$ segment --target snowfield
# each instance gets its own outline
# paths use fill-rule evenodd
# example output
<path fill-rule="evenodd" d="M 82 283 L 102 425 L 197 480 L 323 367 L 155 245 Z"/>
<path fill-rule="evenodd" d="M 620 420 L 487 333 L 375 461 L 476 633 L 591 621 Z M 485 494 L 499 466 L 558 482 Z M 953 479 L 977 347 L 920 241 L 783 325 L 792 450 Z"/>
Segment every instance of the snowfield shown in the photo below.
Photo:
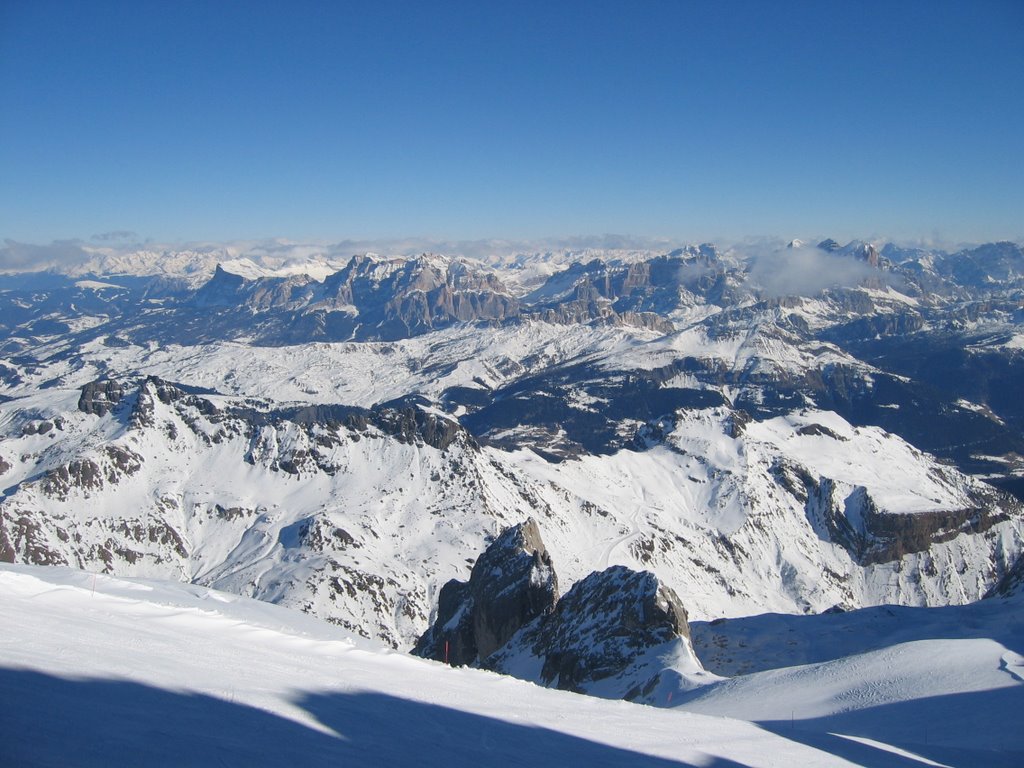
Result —
<path fill-rule="evenodd" d="M 509 765 L 526 760 L 532 765 L 665 766 L 1020 765 L 1024 750 L 1014 719 L 1024 703 L 1020 656 L 992 641 L 934 641 L 924 646 L 902 645 L 873 656 L 726 681 L 685 707 L 766 720 L 762 726 L 731 718 L 603 700 L 547 689 L 479 670 L 450 668 L 397 653 L 305 615 L 268 604 L 189 585 L 118 578 L 70 569 L 0 565 L 0 764 L 23 766 Z M 945 728 L 939 720 L 926 740 L 886 742 L 885 735 L 925 726 L 933 710 L 962 713 L 962 727 Z M 895 664 L 901 673 L 889 681 L 883 671 Z M 1019 612 L 1020 604 L 1006 600 L 1005 608 Z M 991 668 L 999 653 L 1005 669 Z M 889 728 L 894 716 L 906 724 Z"/>
<path fill-rule="evenodd" d="M 551 690 L 479 670 L 452 669 L 385 648 L 293 610 L 194 586 L 117 578 L 63 567 L 1 565 L 0 570 L 0 765 L 22 766 L 511 765 L 528 758 L 530 765 L 661 766 L 810 766 L 1021 765 L 1024 749 L 1017 718 L 1024 704 L 1024 656 L 992 639 L 945 639 L 913 642 L 825 663 L 734 678 L 666 701 L 666 710 Z M 1023 624 L 1021 599 L 987 601 L 968 618 L 965 608 L 945 626 L 952 638 L 962 623 L 1014 635 Z"/>
<path fill-rule="evenodd" d="M 20 384 L 4 388 L 2 393 L 17 396 L 33 392 L 48 379 L 59 376 L 65 386 L 78 387 L 103 375 L 118 377 L 152 375 L 238 396 L 269 398 L 279 402 L 330 403 L 369 406 L 414 393 L 436 399 L 448 386 L 498 386 L 509 380 L 578 357 L 629 348 L 656 335 L 650 331 L 625 327 L 562 326 L 528 321 L 520 325 L 491 329 L 484 333 L 473 325 L 459 325 L 423 336 L 391 342 L 306 343 L 280 347 L 258 346 L 232 340 L 184 347 L 176 344 L 110 348 L 100 339 L 78 346 L 61 339 L 40 350 L 50 358 L 46 367 L 19 368 Z"/>
<path fill-rule="evenodd" d="M 5 566 L 0 571 L 0 613 L 5 628 L 0 663 L 3 716 L 0 720 L 0 763 L 25 766 L 189 765 L 193 766 L 380 765 L 420 764 L 466 766 L 513 764 L 525 757 L 537 765 L 722 765 L 844 765 L 844 761 L 744 722 L 601 700 L 545 689 L 486 672 L 448 668 L 353 640 L 348 634 L 305 616 L 251 600 L 178 584 L 125 580 L 71 570 Z"/>

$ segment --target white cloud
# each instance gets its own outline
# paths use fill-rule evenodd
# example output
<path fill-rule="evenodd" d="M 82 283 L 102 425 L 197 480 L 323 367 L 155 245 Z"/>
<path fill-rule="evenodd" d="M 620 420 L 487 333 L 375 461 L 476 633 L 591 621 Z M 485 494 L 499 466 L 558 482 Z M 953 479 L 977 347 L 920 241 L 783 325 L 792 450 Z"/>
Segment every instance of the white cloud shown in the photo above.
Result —
<path fill-rule="evenodd" d="M 762 296 L 770 298 L 793 295 L 813 296 L 826 289 L 854 287 L 868 282 L 887 283 L 891 276 L 848 253 L 830 253 L 811 245 L 804 245 L 800 247 L 778 247 L 760 250 L 754 249 L 748 254 L 748 283 L 750 287 L 759 291 Z"/>

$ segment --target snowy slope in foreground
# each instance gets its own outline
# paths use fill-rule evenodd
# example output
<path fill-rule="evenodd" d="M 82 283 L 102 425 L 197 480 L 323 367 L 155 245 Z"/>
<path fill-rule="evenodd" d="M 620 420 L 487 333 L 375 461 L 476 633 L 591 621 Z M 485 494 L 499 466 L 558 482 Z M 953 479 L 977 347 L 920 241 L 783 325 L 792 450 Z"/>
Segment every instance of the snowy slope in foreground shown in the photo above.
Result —
<path fill-rule="evenodd" d="M 762 672 L 735 678 L 700 691 L 682 705 L 688 711 L 744 718 L 784 730 L 787 726 L 817 733 L 808 741 L 827 749 L 831 734 L 848 734 L 899 745 L 940 762 L 954 765 L 1019 766 L 1024 763 L 1024 741 L 1018 717 L 1024 702 L 1024 656 L 991 639 L 933 639 L 898 644 L 876 651 L 811 665 Z"/>
<path fill-rule="evenodd" d="M 723 675 L 750 672 L 676 698 L 689 711 L 754 720 L 770 728 L 791 726 L 826 733 L 852 734 L 911 747 L 914 752 L 954 765 L 1024 765 L 1024 740 L 1018 720 L 1024 700 L 1024 593 L 964 605 L 929 608 L 886 606 L 808 616 L 766 615 L 691 625 L 694 645 L 706 668 Z"/>
<path fill-rule="evenodd" d="M 372 646 L 314 619 L 257 602 L 189 586 L 97 576 L 65 568 L 2 566 L 0 570 L 0 710 L 0 764 L 21 766 L 154 765 L 229 766 L 430 764 L 460 766 L 519 764 L 526 757 L 531 765 L 656 766 L 794 766 L 935 764 L 887 746 L 838 737 L 829 745 L 834 755 L 805 744 L 807 733 L 777 734 L 746 722 L 577 696 L 474 670 L 452 669 Z"/>

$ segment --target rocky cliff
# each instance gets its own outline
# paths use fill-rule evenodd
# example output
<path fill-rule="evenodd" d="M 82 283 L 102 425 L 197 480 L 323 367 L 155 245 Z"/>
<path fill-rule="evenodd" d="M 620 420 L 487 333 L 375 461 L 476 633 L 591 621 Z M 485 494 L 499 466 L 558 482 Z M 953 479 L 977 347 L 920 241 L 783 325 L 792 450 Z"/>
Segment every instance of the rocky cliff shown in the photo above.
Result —
<path fill-rule="evenodd" d="M 441 589 L 436 617 L 430 628 L 421 637 L 412 651 L 415 655 L 445 661 L 453 665 L 477 665 L 504 645 L 519 629 L 536 618 L 552 611 L 558 598 L 557 578 L 535 520 L 531 518 L 504 531 L 475 562 L 468 582 L 450 580 Z"/>
<path fill-rule="evenodd" d="M 457 665 L 469 664 L 529 680 L 545 686 L 609 697 L 655 702 L 670 690 L 684 689 L 706 675 L 691 650 L 686 612 L 678 596 L 651 573 L 616 566 L 588 575 L 558 599 L 555 569 L 542 542 L 536 521 L 532 519 L 506 530 L 478 559 L 469 582 L 450 581 L 441 589 L 435 621 L 414 647 L 413 654 Z"/>

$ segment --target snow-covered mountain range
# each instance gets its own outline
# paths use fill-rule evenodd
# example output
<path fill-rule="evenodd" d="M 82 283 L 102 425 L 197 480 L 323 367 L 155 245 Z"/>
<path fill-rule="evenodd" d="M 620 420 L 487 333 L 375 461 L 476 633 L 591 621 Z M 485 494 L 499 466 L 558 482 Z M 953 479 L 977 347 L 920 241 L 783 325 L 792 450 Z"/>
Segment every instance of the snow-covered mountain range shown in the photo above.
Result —
<path fill-rule="evenodd" d="M 543 684 L 617 697 L 766 721 L 786 719 L 761 698 L 791 701 L 806 674 L 777 668 L 810 663 L 812 686 L 842 680 L 827 696 L 857 696 L 900 655 L 947 653 L 981 660 L 1019 649 L 995 630 L 957 635 L 965 644 L 932 648 L 931 625 L 1018 623 L 1024 531 L 1024 248 L 1008 242 L 952 252 L 826 241 L 760 249 L 697 245 L 666 251 L 561 251 L 475 259 L 428 254 L 411 257 L 227 250 L 95 254 L 64 268 L 0 276 L 0 561 L 182 583 L 186 590 L 219 590 L 307 612 L 369 641 L 440 658 L 510 673 Z M 494 546 L 528 520 L 542 531 L 521 546 L 536 606 L 499 633 L 472 607 Z M 619 626 L 648 628 L 609 656 Z M 804 712 L 829 722 L 843 710 L 830 705 Z M 614 675 L 593 676 L 609 658 L 617 658 Z M 850 643 L 862 631 L 887 640 Z M 1003 655 L 1010 676 L 1020 660 Z"/>
<path fill-rule="evenodd" d="M 978 600 L 1014 567 L 1021 553 L 1020 479 L 1024 415 L 1018 392 L 1024 370 L 1024 250 L 1008 242 L 952 253 L 826 241 L 756 253 L 699 245 L 666 252 L 479 260 L 431 255 L 407 258 L 312 256 L 306 266 L 235 254 L 212 266 L 184 255 L 94 262 L 110 273 L 26 273 L 3 277 L 0 428 L 0 558 L 11 562 L 71 564 L 120 574 L 179 579 L 302 608 L 405 649 L 425 630 L 441 583 L 464 575 L 493 535 L 531 515 L 539 519 L 566 586 L 614 563 L 652 571 L 679 594 L 697 619 L 881 604 L 948 605 Z"/>
<path fill-rule="evenodd" d="M 1012 243 L 949 254 L 825 241 L 816 247 L 796 245 L 756 257 L 703 245 L 663 254 L 564 262 L 544 281 L 521 279 L 525 258 L 513 269 L 439 256 L 392 258 L 357 256 L 325 274 L 323 258 L 275 270 L 238 257 L 224 262 L 196 289 L 155 271 L 147 255 L 110 262 L 115 274 L 22 274 L 6 279 L 0 310 L 5 329 L 0 453 L 5 491 L 0 535 L 5 560 L 101 565 L 113 571 L 197 581 L 303 607 L 403 647 L 423 632 L 437 584 L 461 573 L 489 535 L 530 514 L 544 516 L 552 548 L 570 581 L 612 562 L 650 568 L 685 597 L 697 617 L 880 603 L 943 604 L 976 600 L 1012 567 L 1021 549 L 1019 502 L 997 489 L 1019 485 L 1022 413 L 1018 397 L 1024 256 Z"/>

